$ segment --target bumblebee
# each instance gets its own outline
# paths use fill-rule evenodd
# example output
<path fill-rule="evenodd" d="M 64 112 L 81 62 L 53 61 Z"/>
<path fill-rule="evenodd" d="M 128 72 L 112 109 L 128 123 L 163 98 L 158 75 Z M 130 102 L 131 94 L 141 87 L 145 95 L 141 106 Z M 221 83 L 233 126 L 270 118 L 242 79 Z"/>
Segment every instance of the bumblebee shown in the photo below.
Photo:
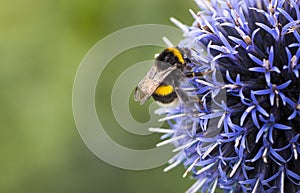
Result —
<path fill-rule="evenodd" d="M 139 102 L 141 105 L 152 96 L 153 99 L 161 106 L 174 106 L 178 105 L 180 101 L 184 103 L 190 100 L 188 96 L 185 92 L 180 89 L 180 85 L 187 77 L 200 76 L 204 75 L 205 72 L 197 73 L 192 72 L 191 61 L 191 55 L 188 49 L 184 48 L 173 47 L 169 47 L 161 52 L 156 58 L 154 64 L 143 79 L 139 82 L 135 90 L 135 96 L 134 94 L 135 101 Z"/>

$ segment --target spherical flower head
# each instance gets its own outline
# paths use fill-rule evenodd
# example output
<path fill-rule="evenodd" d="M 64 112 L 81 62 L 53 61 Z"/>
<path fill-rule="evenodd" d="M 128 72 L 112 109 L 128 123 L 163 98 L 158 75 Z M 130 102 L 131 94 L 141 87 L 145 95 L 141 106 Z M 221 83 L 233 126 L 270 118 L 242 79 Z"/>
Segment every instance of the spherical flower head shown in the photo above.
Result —
<path fill-rule="evenodd" d="M 299 144 L 300 124 L 300 79 L 299 75 L 300 63 L 300 8 L 300 0 L 227 0 L 217 1 L 195 0 L 201 11 L 197 13 L 190 11 L 195 20 L 192 26 L 187 26 L 174 19 L 171 20 L 184 31 L 184 39 L 177 47 L 188 48 L 191 52 L 191 60 L 190 67 L 193 72 L 211 72 L 199 77 L 189 78 L 190 87 L 182 86 L 182 90 L 189 90 L 190 94 L 198 98 L 200 102 L 195 102 L 191 105 L 182 104 L 172 109 L 168 108 L 164 112 L 172 130 L 162 137 L 168 139 L 160 144 L 171 142 L 175 145 L 176 156 L 170 160 L 170 166 L 165 169 L 169 170 L 183 162 L 187 169 L 183 176 L 192 175 L 196 182 L 186 193 L 201 192 L 213 192 L 217 189 L 221 189 L 225 192 L 294 192 L 300 191 L 300 148 Z"/>

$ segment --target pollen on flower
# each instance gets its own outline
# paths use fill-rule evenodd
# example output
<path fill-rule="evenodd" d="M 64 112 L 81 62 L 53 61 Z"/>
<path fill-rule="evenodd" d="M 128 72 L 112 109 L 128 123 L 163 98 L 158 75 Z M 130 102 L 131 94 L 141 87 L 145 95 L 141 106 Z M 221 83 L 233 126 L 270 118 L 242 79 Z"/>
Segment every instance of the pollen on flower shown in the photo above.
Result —
<path fill-rule="evenodd" d="M 300 163 L 299 159 L 300 147 L 300 79 L 299 75 L 300 67 L 300 0 L 241 0 L 195 0 L 200 9 L 199 13 L 189 10 L 195 20 L 192 25 L 185 25 L 174 18 L 170 20 L 184 32 L 184 39 L 176 46 L 190 50 L 191 54 L 190 63 L 192 73 L 209 72 L 203 76 L 196 76 L 187 79 L 193 88 L 186 88 L 182 86 L 181 91 L 186 92 L 198 98 L 192 106 L 182 103 L 174 108 L 162 109 L 156 112 L 165 113 L 167 117 L 160 120 L 170 123 L 171 131 L 157 128 L 152 130 L 163 134 L 164 141 L 157 145 L 161 146 L 169 143 L 174 143 L 176 155 L 170 160 L 170 166 L 164 170 L 168 171 L 181 163 L 187 168 L 183 176 L 191 175 L 196 181 L 194 185 L 188 189 L 186 193 L 205 192 L 214 192 L 217 188 L 227 192 L 300 192 Z M 157 92 L 164 95 L 170 93 L 173 88 L 158 88 Z"/>

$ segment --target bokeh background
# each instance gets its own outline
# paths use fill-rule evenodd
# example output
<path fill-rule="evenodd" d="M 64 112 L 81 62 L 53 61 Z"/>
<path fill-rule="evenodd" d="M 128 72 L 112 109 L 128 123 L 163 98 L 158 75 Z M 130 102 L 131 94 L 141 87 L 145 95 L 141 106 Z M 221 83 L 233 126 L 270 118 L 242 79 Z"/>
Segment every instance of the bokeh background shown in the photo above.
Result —
<path fill-rule="evenodd" d="M 130 171 L 116 168 L 105 163 L 92 154 L 82 141 L 76 129 L 72 114 L 72 87 L 76 71 L 82 59 L 89 49 L 98 41 L 114 31 L 133 25 L 152 23 L 170 25 L 169 17 L 174 16 L 184 23 L 191 24 L 192 18 L 188 12 L 189 8 L 197 9 L 192 0 L 153 0 L 149 1 L 129 0 L 90 0 L 86 1 L 76 0 L 0 0 L 0 62 L 1 66 L 0 75 L 1 92 L 0 97 L 0 122 L 1 126 L 0 143 L 0 192 L 7 193 L 118 193 L 164 193 L 168 192 L 179 193 L 183 192 L 194 182 L 188 179 L 181 179 L 185 168 L 181 166 L 167 173 L 163 173 L 163 167 L 144 171 Z M 126 132 L 119 127 L 112 114 L 109 103 L 111 88 L 118 75 L 128 67 L 136 62 L 153 59 L 154 53 L 159 52 L 159 48 L 153 47 L 145 47 L 131 50 L 120 55 L 110 64 L 106 70 L 105 76 L 101 77 L 98 84 L 96 104 L 102 113 L 101 117 L 105 122 L 105 128 L 109 128 L 108 134 L 122 145 L 137 149 L 143 149 L 152 148 L 159 140 L 159 135 L 143 136 L 135 136 Z M 132 114 L 140 121 L 145 121 L 149 118 L 146 107 L 141 107 L 131 101 Z"/>

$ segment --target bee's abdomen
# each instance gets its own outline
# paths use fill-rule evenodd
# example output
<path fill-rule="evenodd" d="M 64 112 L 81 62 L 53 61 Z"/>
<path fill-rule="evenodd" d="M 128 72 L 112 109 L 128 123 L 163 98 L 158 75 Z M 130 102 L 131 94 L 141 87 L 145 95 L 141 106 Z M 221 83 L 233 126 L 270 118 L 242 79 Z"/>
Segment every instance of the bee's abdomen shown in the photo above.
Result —
<path fill-rule="evenodd" d="M 174 89 L 172 85 L 168 85 L 163 83 L 159 86 L 158 86 L 154 92 L 154 94 L 164 96 L 171 94 L 173 91 L 174 93 Z"/>
<path fill-rule="evenodd" d="M 160 85 L 155 91 L 152 96 L 155 101 L 158 101 L 164 104 L 172 103 L 176 98 L 177 100 L 177 95 L 175 91 L 174 90 L 173 86 L 169 85 Z"/>

